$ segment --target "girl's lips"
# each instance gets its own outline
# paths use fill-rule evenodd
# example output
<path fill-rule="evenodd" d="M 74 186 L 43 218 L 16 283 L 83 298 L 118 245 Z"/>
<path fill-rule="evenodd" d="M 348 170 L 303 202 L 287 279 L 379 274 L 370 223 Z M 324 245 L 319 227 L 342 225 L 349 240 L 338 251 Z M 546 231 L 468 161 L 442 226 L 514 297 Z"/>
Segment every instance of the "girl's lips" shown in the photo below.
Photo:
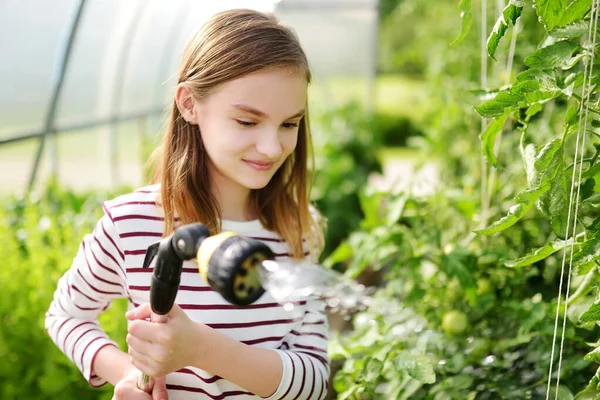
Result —
<path fill-rule="evenodd" d="M 274 164 L 275 163 L 256 162 L 258 161 L 243 160 L 247 165 L 256 170 L 261 171 L 267 171 L 271 169 Z"/>

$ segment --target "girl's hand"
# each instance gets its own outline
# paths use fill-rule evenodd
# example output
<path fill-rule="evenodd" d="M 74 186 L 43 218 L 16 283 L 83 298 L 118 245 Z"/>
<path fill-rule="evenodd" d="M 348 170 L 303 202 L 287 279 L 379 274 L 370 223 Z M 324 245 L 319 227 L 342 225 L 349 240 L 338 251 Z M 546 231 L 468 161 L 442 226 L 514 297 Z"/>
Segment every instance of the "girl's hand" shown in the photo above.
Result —
<path fill-rule="evenodd" d="M 179 306 L 175 305 L 167 316 L 167 322 L 163 323 L 150 322 L 151 309 L 148 303 L 126 313 L 127 320 L 133 321 L 129 324 L 127 339 L 132 364 L 141 371 L 152 377 L 161 377 L 185 367 L 193 364 L 195 349 L 204 347 L 199 342 L 202 336 L 199 332 L 199 324 L 192 322 Z"/>
<path fill-rule="evenodd" d="M 112 400 L 168 400 L 168 395 L 166 387 L 166 378 L 164 377 L 155 380 L 154 388 L 151 395 L 143 391 L 137 387 L 138 378 L 140 374 L 139 370 L 132 368 L 128 375 L 116 384 Z"/>

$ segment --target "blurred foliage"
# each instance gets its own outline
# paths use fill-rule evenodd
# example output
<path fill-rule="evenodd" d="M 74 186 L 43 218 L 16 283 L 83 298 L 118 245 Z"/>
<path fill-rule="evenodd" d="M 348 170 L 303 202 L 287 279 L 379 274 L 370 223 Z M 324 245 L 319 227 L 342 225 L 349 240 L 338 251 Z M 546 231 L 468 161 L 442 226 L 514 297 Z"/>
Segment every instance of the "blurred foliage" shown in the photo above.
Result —
<path fill-rule="evenodd" d="M 583 85 L 585 55 L 598 50 L 586 36 L 592 0 L 561 2 L 553 0 L 488 2 L 483 54 L 480 32 L 481 2 L 430 2 L 422 0 L 403 0 L 383 19 L 381 70 L 413 74 L 425 80 L 429 99 L 427 110 L 416 126 L 424 133 L 409 142 L 422 151 L 422 160 L 439 164 L 441 185 L 434 195 L 422 199 L 406 193 L 379 193 L 367 190 L 360 196 L 364 217 L 359 228 L 333 252 L 326 265 L 345 265 L 345 273 L 352 278 L 378 271 L 384 275 L 369 308 L 354 315 L 352 329 L 331 342 L 331 355 L 344 362 L 333 383 L 340 399 L 396 398 L 401 399 L 542 399 L 549 387 L 552 399 L 557 377 L 563 318 L 566 318 L 558 399 L 597 399 L 600 395 L 598 371 L 600 323 L 599 259 L 598 158 L 600 154 L 596 60 L 590 85 Z M 588 137 L 581 177 L 571 186 L 572 172 L 581 165 L 573 162 L 577 133 L 582 126 Z M 568 257 L 562 290 L 569 284 L 568 309 L 565 313 L 565 294 L 558 294 L 563 257 L 573 251 L 573 274 L 569 276 Z M 582 195 L 573 202 L 579 222 L 576 233 L 567 230 L 570 192 Z M 589 87 L 590 99 L 580 95 L 583 86 Z M 551 385 L 547 383 L 551 360 L 553 364 Z M 556 317 L 558 323 L 557 342 L 553 342 Z M 486 60 L 486 73 L 481 66 L 482 55 Z"/>
<path fill-rule="evenodd" d="M 321 256 L 325 257 L 347 237 L 348 233 L 357 228 L 363 216 L 358 195 L 367 183 L 370 173 L 381 172 L 381 165 L 378 159 L 378 151 L 381 146 L 379 135 L 372 134 L 372 125 L 374 117 L 368 115 L 357 103 L 350 103 L 345 106 L 325 112 L 313 119 L 315 155 L 315 180 L 312 192 L 312 199 L 320 212 L 327 218 L 325 237 L 326 246 Z"/>
<path fill-rule="evenodd" d="M 15 198 L 5 199 L 0 214 L 0 252 L 3 256 L 3 266 L 0 270 L 0 356 L 0 397 L 4 399 L 51 399 L 112 398 L 112 388 L 109 384 L 101 389 L 94 389 L 85 381 L 77 369 L 49 338 L 44 327 L 45 313 L 49 308 L 58 280 L 69 267 L 85 234 L 92 231 L 102 212 L 101 203 L 115 193 L 97 193 L 77 194 L 61 189 L 57 184 L 49 184 L 45 190 L 33 193 L 26 198 Z M 101 318 L 101 324 L 112 337 L 125 349 L 126 322 L 123 315 L 127 306 L 126 300 L 115 302 Z"/>

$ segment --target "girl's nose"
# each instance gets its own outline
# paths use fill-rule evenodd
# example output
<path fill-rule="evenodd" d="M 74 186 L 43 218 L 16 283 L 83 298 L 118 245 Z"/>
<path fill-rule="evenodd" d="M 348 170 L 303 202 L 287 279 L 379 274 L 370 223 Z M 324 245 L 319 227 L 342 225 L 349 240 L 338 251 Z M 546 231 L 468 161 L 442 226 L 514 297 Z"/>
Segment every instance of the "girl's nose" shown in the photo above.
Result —
<path fill-rule="evenodd" d="M 277 130 L 267 130 L 269 131 L 262 132 L 256 145 L 257 151 L 268 159 L 273 160 L 277 159 L 281 156 L 283 149 L 280 140 L 279 134 Z"/>

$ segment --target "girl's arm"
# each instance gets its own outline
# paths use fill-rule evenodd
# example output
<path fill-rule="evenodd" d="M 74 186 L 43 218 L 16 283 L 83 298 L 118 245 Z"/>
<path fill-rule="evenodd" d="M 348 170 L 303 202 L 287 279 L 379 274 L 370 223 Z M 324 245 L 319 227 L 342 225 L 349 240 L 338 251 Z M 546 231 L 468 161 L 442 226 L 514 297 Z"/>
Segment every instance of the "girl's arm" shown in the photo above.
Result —
<path fill-rule="evenodd" d="M 204 325 L 199 325 L 199 335 L 207 345 L 198 347 L 199 351 L 196 357 L 198 367 L 229 380 L 262 397 L 273 399 L 323 399 L 326 395 L 330 368 L 327 352 L 327 335 L 328 325 L 323 302 L 315 300 L 307 302 L 307 310 L 299 332 L 293 331 L 283 339 L 287 349 L 270 350 L 246 345 L 228 337 Z"/>
<path fill-rule="evenodd" d="M 329 372 L 329 362 L 327 354 L 327 321 L 323 311 L 324 306 L 322 301 L 307 301 L 305 314 L 299 331 L 292 331 L 283 338 L 283 348 L 274 350 L 255 347 L 239 342 L 206 325 L 191 321 L 179 306 L 175 305 L 169 313 L 167 323 L 155 323 L 147 320 L 152 312 L 148 304 L 143 305 L 127 313 L 127 318 L 131 321 L 127 338 L 133 365 L 151 376 L 159 377 L 188 366 L 194 366 L 234 383 L 252 393 L 270 399 L 322 399 L 326 395 Z"/>
<path fill-rule="evenodd" d="M 117 371 L 125 367 L 119 360 L 116 365 L 111 361 L 105 366 L 105 356 L 119 350 L 117 344 L 108 337 L 98 323 L 98 315 L 107 309 L 113 299 L 127 297 L 127 293 L 123 263 L 123 255 L 119 248 L 119 236 L 113 223 L 107 207 L 105 206 L 106 215 L 99 221 L 93 233 L 85 236 L 70 268 L 59 280 L 54 298 L 46 315 L 45 326 L 51 338 L 60 349 L 79 369 L 91 385 L 97 387 L 107 383 L 107 378 L 94 372 L 94 362 L 98 363 L 99 371 L 111 369 Z"/>

